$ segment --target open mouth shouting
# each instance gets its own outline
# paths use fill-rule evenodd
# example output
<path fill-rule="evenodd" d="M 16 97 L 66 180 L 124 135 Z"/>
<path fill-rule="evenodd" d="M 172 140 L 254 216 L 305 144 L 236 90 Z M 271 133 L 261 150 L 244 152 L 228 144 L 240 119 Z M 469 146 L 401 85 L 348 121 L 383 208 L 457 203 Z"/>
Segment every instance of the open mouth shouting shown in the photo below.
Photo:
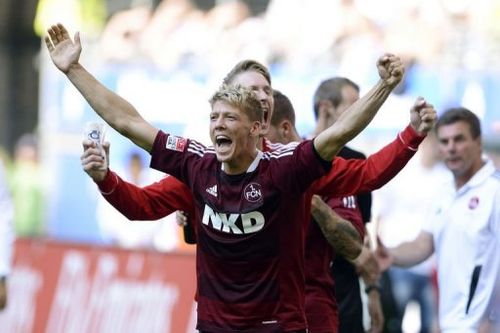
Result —
<path fill-rule="evenodd" d="M 233 142 L 232 139 L 225 135 L 216 135 L 215 138 L 215 148 L 217 153 L 220 154 L 227 154 L 230 150 Z"/>

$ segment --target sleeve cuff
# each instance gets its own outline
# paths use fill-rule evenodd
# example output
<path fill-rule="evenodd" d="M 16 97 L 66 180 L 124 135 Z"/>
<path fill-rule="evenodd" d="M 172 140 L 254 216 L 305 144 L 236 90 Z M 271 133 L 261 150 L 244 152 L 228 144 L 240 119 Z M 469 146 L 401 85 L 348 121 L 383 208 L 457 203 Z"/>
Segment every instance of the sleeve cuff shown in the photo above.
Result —
<path fill-rule="evenodd" d="M 417 151 L 418 149 L 419 144 L 425 139 L 426 135 L 419 135 L 409 124 L 403 131 L 398 134 L 398 137 L 407 148 L 414 151 Z"/>
<path fill-rule="evenodd" d="M 114 172 L 109 169 L 104 179 L 101 181 L 96 182 L 100 191 L 103 195 L 108 195 L 112 193 L 116 188 L 118 185 L 118 178 Z"/>

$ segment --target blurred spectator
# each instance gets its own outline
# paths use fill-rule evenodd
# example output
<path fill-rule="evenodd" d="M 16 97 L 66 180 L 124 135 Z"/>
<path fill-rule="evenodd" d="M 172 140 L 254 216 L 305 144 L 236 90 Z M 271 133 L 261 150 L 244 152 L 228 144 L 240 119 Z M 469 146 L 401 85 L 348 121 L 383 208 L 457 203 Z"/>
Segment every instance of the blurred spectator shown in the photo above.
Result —
<path fill-rule="evenodd" d="M 100 195 L 97 210 L 97 216 L 103 239 L 109 243 L 128 248 L 153 248 L 162 251 L 169 251 L 174 249 L 178 245 L 179 233 L 177 226 L 171 220 L 175 219 L 174 215 L 165 218 L 159 221 L 144 221 L 134 222 L 130 221 L 112 206 Z M 150 170 L 145 161 L 146 157 L 142 152 L 133 150 L 129 153 L 125 164 L 124 179 L 138 186 L 144 186 L 153 182 L 158 174 L 157 172 Z"/>
<path fill-rule="evenodd" d="M 436 124 L 437 146 L 447 168 L 453 176 L 443 181 L 430 183 L 426 188 L 426 196 L 432 199 L 430 208 L 416 207 L 407 209 L 415 215 L 419 212 L 427 211 L 427 215 L 423 218 L 421 230 L 416 238 L 388 249 L 380 241 L 376 253 L 381 268 L 387 268 L 392 265 L 408 267 L 421 263 L 435 253 L 438 270 L 437 274 L 439 289 L 439 324 L 441 332 L 476 333 L 484 321 L 489 324 L 498 325 L 498 304 L 500 288 L 500 231 L 500 180 L 498 172 L 490 161 L 483 156 L 480 121 L 474 113 L 462 107 L 450 109 L 442 114 Z M 412 191 L 412 201 L 420 203 L 414 184 L 405 188 Z M 409 227 L 408 219 L 400 218 L 399 223 Z"/>
<path fill-rule="evenodd" d="M 34 134 L 24 134 L 17 142 L 15 147 L 14 158 L 10 182 L 14 206 L 14 223 L 16 235 L 26 237 L 41 236 L 44 232 L 44 204 L 43 185 L 39 161 L 38 143 Z"/>
<path fill-rule="evenodd" d="M 378 227 L 378 234 L 384 244 L 394 247 L 406 241 L 412 240 L 419 234 L 430 203 L 428 189 L 450 177 L 449 173 L 439 159 L 436 148 L 437 144 L 434 135 L 429 134 L 421 145 L 416 155 L 400 173 L 385 186 L 374 192 L 374 217 Z M 392 332 L 401 331 L 406 308 L 410 301 L 416 302 L 420 309 L 420 332 L 432 332 L 432 327 L 436 325 L 436 317 L 437 313 L 435 291 L 432 281 L 432 277 L 434 265 L 434 256 L 422 263 L 409 269 L 394 267 L 390 268 L 389 275 L 393 295 L 396 305 L 396 318 L 386 318 L 388 328 Z"/>
<path fill-rule="evenodd" d="M 7 303 L 7 279 L 11 269 L 11 263 L 12 249 L 14 237 L 12 224 L 13 214 L 13 209 L 10 195 L 6 181 L 3 164 L 0 159 L 0 237 L 0 311 L 6 307 Z"/>

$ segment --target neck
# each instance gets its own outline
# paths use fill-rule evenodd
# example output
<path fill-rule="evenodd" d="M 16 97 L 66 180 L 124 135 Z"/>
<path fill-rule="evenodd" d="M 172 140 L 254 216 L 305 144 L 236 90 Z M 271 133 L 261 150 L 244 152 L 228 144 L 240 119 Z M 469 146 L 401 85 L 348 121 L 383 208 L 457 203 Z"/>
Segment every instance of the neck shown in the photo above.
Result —
<path fill-rule="evenodd" d="M 223 162 L 223 169 L 226 174 L 232 175 L 236 175 L 245 173 L 248 169 L 257 156 L 257 148 L 253 152 L 244 156 L 240 156 L 232 161 Z"/>
<path fill-rule="evenodd" d="M 462 175 L 455 175 L 454 179 L 455 185 L 456 190 L 458 190 L 468 182 L 482 167 L 487 163 L 482 160 L 479 160 L 475 165 Z"/>
<path fill-rule="evenodd" d="M 291 141 L 299 142 L 303 140 L 302 139 L 296 131 L 293 131 L 291 135 Z"/>

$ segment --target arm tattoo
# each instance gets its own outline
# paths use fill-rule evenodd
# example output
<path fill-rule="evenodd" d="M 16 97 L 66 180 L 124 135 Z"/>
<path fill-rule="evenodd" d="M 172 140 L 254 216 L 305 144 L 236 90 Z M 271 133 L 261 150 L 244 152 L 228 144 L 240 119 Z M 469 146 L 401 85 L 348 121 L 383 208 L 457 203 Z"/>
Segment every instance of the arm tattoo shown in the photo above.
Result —
<path fill-rule="evenodd" d="M 352 224 L 338 215 L 322 200 L 318 198 L 313 198 L 312 210 L 311 211 L 313 217 L 318 224 L 322 232 L 326 239 L 336 252 L 347 259 L 354 259 L 361 253 L 362 247 L 362 241 L 358 233 Z"/>

